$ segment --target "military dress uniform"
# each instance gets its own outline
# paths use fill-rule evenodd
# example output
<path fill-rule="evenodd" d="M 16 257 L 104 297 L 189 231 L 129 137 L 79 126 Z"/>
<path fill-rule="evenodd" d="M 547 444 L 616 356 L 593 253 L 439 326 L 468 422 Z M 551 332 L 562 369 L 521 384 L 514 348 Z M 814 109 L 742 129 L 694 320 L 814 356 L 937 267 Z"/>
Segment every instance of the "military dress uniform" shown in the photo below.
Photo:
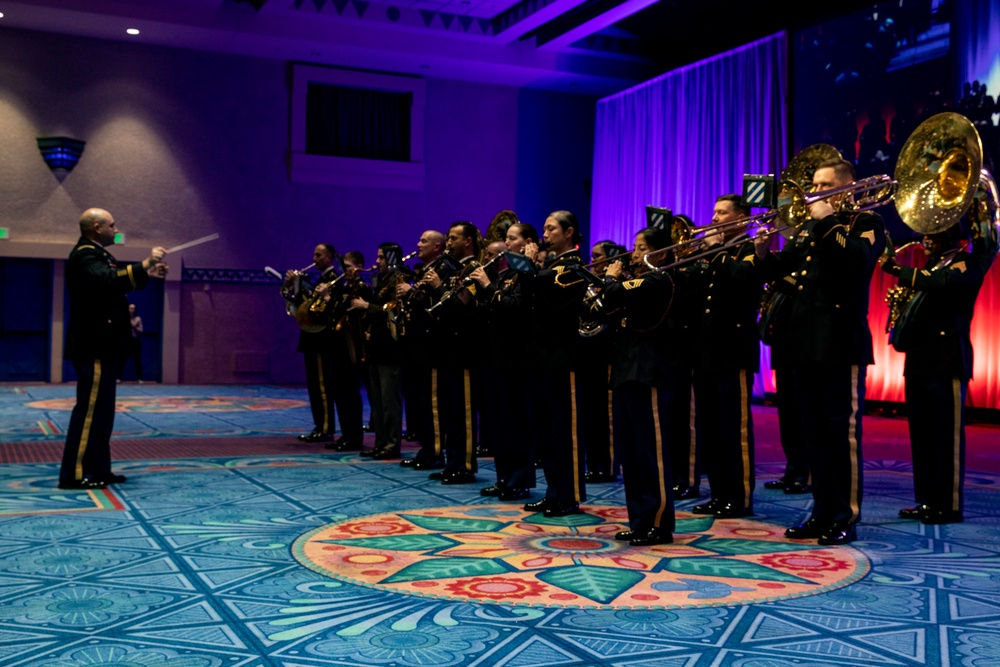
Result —
<path fill-rule="evenodd" d="M 762 264 L 766 280 L 787 279 L 796 293 L 789 312 L 788 361 L 794 365 L 795 383 L 801 401 L 813 486 L 814 505 L 808 521 L 785 531 L 789 538 L 819 538 L 821 545 L 843 544 L 856 539 L 855 524 L 860 518 L 862 499 L 862 424 L 867 366 L 874 362 L 868 319 L 870 278 L 885 244 L 883 220 L 876 213 L 864 212 L 857 214 L 833 214 L 821 220 L 807 220 L 802 230 L 805 253 L 784 250 L 767 256 Z"/>
<path fill-rule="evenodd" d="M 454 273 L 457 267 L 456 262 L 446 255 L 441 255 L 425 265 L 418 265 L 414 270 L 414 288 L 402 297 L 404 306 L 399 334 L 403 365 L 403 393 L 406 406 L 407 426 L 408 432 L 416 434 L 419 450 L 415 457 L 402 460 L 401 465 L 419 470 L 444 468 L 444 449 L 441 430 L 436 423 L 438 387 L 438 372 L 431 362 L 439 351 L 432 332 L 434 320 L 426 311 L 433 304 L 429 287 L 418 285 L 428 270 L 432 268 L 443 281 L 447 281 Z"/>
<path fill-rule="evenodd" d="M 402 426 L 401 353 L 398 340 L 392 336 L 387 313 L 382 309 L 385 304 L 395 300 L 395 289 L 404 276 L 397 270 L 390 270 L 383 274 L 377 274 L 373 280 L 372 293 L 366 300 L 369 304 L 364 314 L 363 327 L 363 344 L 365 352 L 365 363 L 368 374 L 369 400 L 375 436 L 372 458 L 376 460 L 399 458 L 401 449 Z"/>
<path fill-rule="evenodd" d="M 529 281 L 534 323 L 534 339 L 540 372 L 538 384 L 538 446 L 547 484 L 546 496 L 541 500 L 524 506 L 526 511 L 544 511 L 547 516 L 562 516 L 579 511 L 579 503 L 586 499 L 584 471 L 585 463 L 576 431 L 577 417 L 575 399 L 575 339 L 578 335 L 580 307 L 586 288 L 579 252 L 574 249 L 558 255 Z"/>
<path fill-rule="evenodd" d="M 584 447 L 587 470 L 586 479 L 589 483 L 606 483 L 616 480 L 618 463 L 615 459 L 611 423 L 612 402 L 609 383 L 614 335 L 613 327 L 607 325 L 604 330 L 591 336 L 578 335 L 576 339 L 578 364 L 576 374 L 576 401 L 578 415 L 578 438 Z"/>
<path fill-rule="evenodd" d="M 988 250 L 984 239 L 975 239 L 971 252 L 960 251 L 932 259 L 924 270 L 897 266 L 893 273 L 899 277 L 899 284 L 917 291 L 904 324 L 900 325 L 893 338 L 896 349 L 905 353 L 905 394 L 912 451 L 915 498 L 919 506 L 899 512 L 905 518 L 914 518 L 930 525 L 963 521 L 965 452 L 965 428 L 964 407 L 968 384 L 972 376 L 973 358 L 970 329 L 976 299 L 995 255 Z"/>
<path fill-rule="evenodd" d="M 478 303 L 487 310 L 487 342 L 485 362 L 489 372 L 484 389 L 485 399 L 494 409 L 493 431 L 495 436 L 493 452 L 497 483 L 480 491 L 481 495 L 498 497 L 502 500 L 525 499 L 536 485 L 536 422 L 534 418 L 534 380 L 521 373 L 522 364 L 534 368 L 535 357 L 530 345 L 525 344 L 530 338 L 532 312 L 525 293 L 525 276 L 508 267 L 497 278 L 477 293 Z M 512 360 L 517 360 L 516 368 L 512 368 Z"/>
<path fill-rule="evenodd" d="M 682 288 L 690 294 L 694 348 L 694 392 L 697 409 L 696 426 L 704 452 L 705 469 L 710 483 L 712 498 L 707 504 L 694 506 L 693 512 L 725 517 L 752 516 L 755 481 L 754 434 L 751 407 L 753 377 L 759 366 L 759 340 L 756 322 L 763 282 L 756 264 L 756 251 L 751 242 L 708 251 L 705 258 L 694 263 Z"/>
<path fill-rule="evenodd" d="M 473 283 L 465 287 L 469 293 L 469 299 L 460 298 L 462 280 L 480 265 L 471 255 L 461 259 L 461 268 L 434 291 L 433 301 L 438 304 L 435 310 L 434 343 L 437 349 L 432 362 L 437 371 L 436 424 L 444 445 L 445 465 L 443 472 L 432 474 L 431 479 L 439 479 L 445 484 L 462 484 L 476 481 L 474 475 L 478 470 L 477 454 L 478 434 L 473 401 L 473 373 L 479 369 L 479 344 L 484 335 L 483 318 L 486 314 L 476 307 L 475 295 L 478 287 Z"/>
<path fill-rule="evenodd" d="M 116 480 L 111 471 L 110 442 L 114 421 L 117 377 L 132 332 L 126 293 L 145 287 L 149 277 L 141 263 L 120 263 L 100 244 L 82 237 L 71 251 L 67 263 L 65 276 L 69 299 L 69 314 L 65 358 L 71 362 L 77 374 L 76 403 L 71 414 L 60 474 L 60 488 L 98 488 Z"/>
<path fill-rule="evenodd" d="M 662 331 L 673 292 L 672 280 L 664 274 L 650 272 L 634 279 L 610 283 L 604 290 L 604 305 L 610 315 L 624 316 L 614 343 L 611 379 L 617 452 L 621 460 L 630 530 L 617 533 L 616 539 L 627 540 L 637 546 L 671 542 L 675 524 L 670 457 L 663 429 L 665 396 L 671 392 L 670 374 L 663 348 L 666 339 Z"/>

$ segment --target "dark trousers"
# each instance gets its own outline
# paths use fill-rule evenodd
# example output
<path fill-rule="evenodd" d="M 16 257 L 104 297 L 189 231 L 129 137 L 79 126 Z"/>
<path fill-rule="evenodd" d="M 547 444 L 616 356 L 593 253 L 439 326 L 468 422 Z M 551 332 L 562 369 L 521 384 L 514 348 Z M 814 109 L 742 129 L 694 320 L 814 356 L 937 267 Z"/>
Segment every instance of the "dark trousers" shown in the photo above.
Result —
<path fill-rule="evenodd" d="M 112 434 L 115 414 L 116 384 L 120 363 L 116 357 L 101 359 L 73 359 L 72 364 L 77 374 L 76 403 L 71 413 L 60 474 L 60 482 L 80 481 L 84 478 L 97 481 L 104 480 L 111 475 L 110 440 Z"/>
<path fill-rule="evenodd" d="M 125 362 L 131 359 L 135 368 L 137 380 L 143 380 L 141 345 L 141 338 L 137 337 L 133 337 L 129 339 L 127 354 L 125 360 L 121 363 L 118 375 L 118 379 L 124 379 Z"/>
<path fill-rule="evenodd" d="M 795 384 L 795 373 L 789 368 L 775 368 L 776 375 L 779 430 L 781 445 L 786 458 L 786 465 L 783 480 L 786 484 L 796 482 L 804 485 L 809 482 L 810 472 L 807 455 L 803 418 L 804 411 L 800 401 L 799 391 Z"/>
<path fill-rule="evenodd" d="M 429 463 L 444 459 L 440 429 L 436 428 L 437 378 L 437 371 L 429 366 L 415 362 L 410 362 L 403 366 L 403 391 L 406 404 L 407 428 L 410 433 L 416 434 L 420 448 L 415 458 L 420 461 Z"/>
<path fill-rule="evenodd" d="M 905 395 L 911 444 L 915 498 L 918 504 L 924 504 L 936 510 L 962 512 L 964 505 L 964 481 L 966 448 L 964 407 L 968 385 L 967 381 L 951 377 L 908 377 L 905 383 Z"/>
<path fill-rule="evenodd" d="M 814 504 L 811 518 L 822 525 L 838 522 L 857 522 L 860 517 L 863 485 L 862 420 L 865 393 L 866 367 L 841 363 L 826 363 L 812 362 L 797 364 L 795 381 L 804 411 L 808 458 L 812 472 Z"/>
<path fill-rule="evenodd" d="M 558 370 L 544 370 L 540 376 L 538 400 L 539 452 L 542 462 L 547 484 L 546 498 L 552 499 L 558 507 L 565 507 L 586 500 L 586 491 L 584 477 L 584 458 L 576 435 L 575 376 L 570 371 Z"/>
<path fill-rule="evenodd" d="M 745 369 L 699 369 L 694 372 L 694 387 L 697 409 L 696 426 L 703 446 L 705 466 L 713 499 L 752 510 L 755 481 L 754 439 L 751 406 L 753 373 Z"/>
<path fill-rule="evenodd" d="M 363 441 L 363 414 L 361 392 L 361 377 L 359 368 L 346 361 L 345 350 L 331 349 L 318 352 L 304 352 L 307 385 L 315 428 L 323 433 L 333 434 L 335 430 L 335 410 L 339 413 L 341 433 L 346 439 L 359 444 Z"/>
<path fill-rule="evenodd" d="M 661 409 L 666 418 L 663 425 L 671 462 L 672 484 L 681 488 L 698 487 L 701 481 L 701 459 L 698 434 L 695 425 L 696 413 L 693 386 L 693 371 L 691 367 L 672 366 L 669 371 L 673 390 L 669 392 L 660 392 Z"/>
<path fill-rule="evenodd" d="M 368 366 L 369 390 L 368 394 L 375 435 L 375 451 L 389 451 L 399 454 L 401 445 L 402 418 L 401 375 L 399 366 L 372 363 Z"/>
<path fill-rule="evenodd" d="M 616 473 L 617 469 L 614 465 L 614 454 L 611 431 L 611 396 L 608 384 L 609 368 L 603 362 L 595 364 L 582 364 L 576 375 L 576 406 L 579 417 L 577 428 L 578 439 L 583 444 L 586 455 L 586 467 L 588 471 L 602 473 Z"/>
<path fill-rule="evenodd" d="M 452 367 L 437 368 L 437 403 L 438 425 L 441 431 L 445 450 L 445 473 L 463 471 L 477 473 L 477 460 L 475 450 L 477 438 L 472 400 L 472 387 L 471 370 Z"/>
<path fill-rule="evenodd" d="M 335 430 L 334 375 L 333 368 L 333 354 L 329 351 L 322 352 L 308 352 L 304 353 L 306 381 L 315 430 L 327 434 L 333 434 Z"/>
<path fill-rule="evenodd" d="M 613 390 L 613 406 L 624 484 L 630 529 L 638 533 L 646 533 L 652 528 L 658 528 L 672 533 L 676 527 L 671 482 L 670 459 L 662 428 L 663 422 L 661 407 L 665 402 L 656 388 L 628 381 Z"/>
<path fill-rule="evenodd" d="M 535 459 L 536 432 L 533 411 L 529 409 L 528 389 L 521 380 L 502 369 L 490 369 L 485 386 L 487 403 L 495 407 L 493 455 L 498 482 L 509 488 L 534 488 L 536 484 Z"/>

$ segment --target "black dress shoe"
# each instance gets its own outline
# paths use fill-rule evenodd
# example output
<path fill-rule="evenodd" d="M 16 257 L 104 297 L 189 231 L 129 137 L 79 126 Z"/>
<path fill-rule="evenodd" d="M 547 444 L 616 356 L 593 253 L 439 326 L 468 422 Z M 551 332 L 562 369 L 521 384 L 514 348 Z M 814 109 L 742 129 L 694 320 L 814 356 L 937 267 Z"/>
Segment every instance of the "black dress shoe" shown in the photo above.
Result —
<path fill-rule="evenodd" d="M 108 485 L 126 483 L 126 476 L 112 473 L 111 473 L 103 478 L 104 483 Z"/>
<path fill-rule="evenodd" d="M 598 484 L 605 483 L 612 483 L 617 481 L 617 477 L 607 472 L 597 471 L 588 471 L 585 475 L 585 481 L 588 483 Z"/>
<path fill-rule="evenodd" d="M 818 540 L 819 545 L 829 546 L 849 544 L 857 539 L 855 524 L 846 522 L 838 522 L 826 528 L 820 536 Z"/>
<path fill-rule="evenodd" d="M 528 503 L 523 506 L 523 510 L 527 512 L 543 512 L 553 504 L 553 500 L 543 496 L 540 500 Z"/>
<path fill-rule="evenodd" d="M 432 473 L 428 475 L 428 480 L 434 480 L 441 481 L 444 477 L 445 473 L 442 471 L 438 471 Z"/>
<path fill-rule="evenodd" d="M 371 458 L 374 460 L 388 460 L 400 458 L 400 453 L 396 448 L 388 448 L 376 449 L 372 451 Z"/>
<path fill-rule="evenodd" d="M 710 515 L 714 515 L 717 508 L 723 504 L 721 500 L 717 499 L 712 499 L 706 503 L 693 506 L 691 512 L 695 514 Z"/>
<path fill-rule="evenodd" d="M 458 470 L 449 473 L 443 474 L 441 481 L 443 485 L 454 485 L 474 483 L 478 480 L 472 472 L 465 470 Z"/>
<path fill-rule="evenodd" d="M 792 539 L 815 539 L 820 537 L 824 532 L 824 527 L 814 519 L 810 519 L 803 523 L 789 528 L 785 532 L 785 537 Z"/>
<path fill-rule="evenodd" d="M 739 503 L 728 502 L 717 505 L 713 513 L 716 518 L 739 518 L 753 515 L 752 509 L 744 507 Z"/>
<path fill-rule="evenodd" d="M 581 510 L 579 504 L 575 503 L 567 506 L 561 506 L 551 505 L 545 509 L 543 513 L 545 517 L 551 518 L 562 517 L 575 514 L 580 514 Z"/>
<path fill-rule="evenodd" d="M 311 433 L 300 437 L 301 440 L 308 443 L 323 442 L 331 442 L 334 437 L 330 434 L 324 433 L 320 431 L 314 431 Z"/>
<path fill-rule="evenodd" d="M 669 544 L 673 542 L 672 534 L 659 528 L 652 528 L 646 534 L 635 536 L 630 540 L 630 545 L 635 546 L 646 546 L 662 544 Z"/>
<path fill-rule="evenodd" d="M 784 489 L 784 494 L 803 494 L 810 493 L 812 489 L 811 485 L 801 482 L 793 482 L 795 481 L 785 484 Z"/>
<path fill-rule="evenodd" d="M 782 478 L 777 480 L 771 480 L 764 483 L 763 485 L 765 489 L 773 490 L 778 489 L 784 489 L 786 485 L 785 481 Z"/>
<path fill-rule="evenodd" d="M 947 510 L 936 510 L 928 508 L 928 510 L 920 519 L 923 524 L 928 525 L 938 525 L 956 523 L 962 523 L 964 520 L 963 512 Z"/>
<path fill-rule="evenodd" d="M 499 481 L 492 485 L 481 489 L 479 492 L 481 496 L 490 497 L 499 497 L 506 487 Z"/>
<path fill-rule="evenodd" d="M 366 449 L 362 448 L 358 454 L 361 458 L 373 458 L 375 450 L 373 449 Z"/>
<path fill-rule="evenodd" d="M 898 513 L 898 517 L 905 519 L 922 520 L 924 516 L 933 510 L 925 504 L 920 505 L 915 507 L 902 509 Z"/>
<path fill-rule="evenodd" d="M 677 485 L 673 487 L 673 498 L 676 500 L 685 500 L 699 498 L 700 496 L 700 490 L 698 487 Z"/>
<path fill-rule="evenodd" d="M 79 480 L 60 480 L 57 488 L 62 489 L 89 490 L 96 489 L 104 489 L 107 485 L 103 480 L 84 478 Z"/>
<path fill-rule="evenodd" d="M 637 531 L 627 530 L 616 532 L 614 539 L 620 541 L 629 541 L 641 534 Z"/>
<path fill-rule="evenodd" d="M 517 501 L 526 499 L 530 497 L 530 492 L 527 488 L 519 487 L 506 487 L 499 494 L 499 499 L 503 501 Z"/>
<path fill-rule="evenodd" d="M 434 459 L 432 460 L 417 460 L 413 467 L 417 470 L 426 470 L 443 468 L 445 465 L 444 461 L 440 459 Z"/>
<path fill-rule="evenodd" d="M 404 468 L 415 468 L 417 462 L 415 458 L 408 458 L 400 461 L 400 466 Z"/>
<path fill-rule="evenodd" d="M 335 442 L 332 448 L 333 449 L 338 452 L 357 451 L 362 449 L 361 443 L 356 443 L 346 437 L 342 437 Z"/>

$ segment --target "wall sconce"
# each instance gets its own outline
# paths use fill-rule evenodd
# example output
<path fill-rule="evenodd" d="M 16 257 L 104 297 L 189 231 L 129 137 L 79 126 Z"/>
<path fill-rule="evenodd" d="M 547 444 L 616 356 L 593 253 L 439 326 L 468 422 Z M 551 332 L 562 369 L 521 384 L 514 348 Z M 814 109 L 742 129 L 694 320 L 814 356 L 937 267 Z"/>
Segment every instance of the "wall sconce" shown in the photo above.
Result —
<path fill-rule="evenodd" d="M 36 140 L 43 159 L 52 171 L 62 171 L 69 172 L 75 167 L 83 152 L 86 142 L 65 137 L 41 137 Z"/>

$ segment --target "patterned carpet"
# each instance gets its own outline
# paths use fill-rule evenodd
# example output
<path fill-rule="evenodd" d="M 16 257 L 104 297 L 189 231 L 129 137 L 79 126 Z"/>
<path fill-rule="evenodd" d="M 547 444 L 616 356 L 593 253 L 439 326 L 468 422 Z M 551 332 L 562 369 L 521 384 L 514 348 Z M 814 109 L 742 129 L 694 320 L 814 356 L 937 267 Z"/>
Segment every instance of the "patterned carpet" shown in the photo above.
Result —
<path fill-rule="evenodd" d="M 129 482 L 98 492 L 55 491 L 56 463 L 8 464 L 0 467 L 0 665 L 63 667 L 385 666 L 624 667 L 811 667 L 877 665 L 1000 666 L 1000 474 L 968 473 L 966 523 L 933 527 L 896 518 L 898 508 L 911 504 L 912 484 L 908 462 L 888 458 L 867 460 L 861 540 L 843 549 L 783 539 L 782 528 L 806 516 L 811 499 L 757 488 L 755 518 L 719 521 L 688 513 L 693 501 L 679 504 L 676 544 L 640 549 L 610 539 L 624 522 L 622 484 L 591 485 L 585 514 L 550 520 L 477 494 L 494 476 L 490 459 L 482 460 L 479 484 L 443 487 L 417 472 L 351 455 L 313 452 L 283 455 L 159 458 L 115 463 Z M 780 464 L 760 464 L 760 479 L 777 477 Z"/>

